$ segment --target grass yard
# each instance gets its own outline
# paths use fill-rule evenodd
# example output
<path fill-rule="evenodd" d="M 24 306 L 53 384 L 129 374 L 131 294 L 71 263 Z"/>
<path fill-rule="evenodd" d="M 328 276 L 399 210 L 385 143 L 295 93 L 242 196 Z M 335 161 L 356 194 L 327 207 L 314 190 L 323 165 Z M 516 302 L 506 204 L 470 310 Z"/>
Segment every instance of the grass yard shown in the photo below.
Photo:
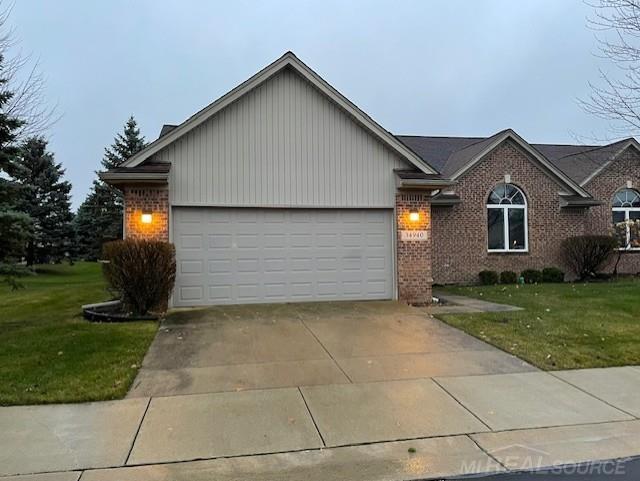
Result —
<path fill-rule="evenodd" d="M 99 263 L 78 263 L 73 266 L 65 265 L 40 267 L 38 275 L 21 278 L 24 289 L 13 291 L 5 285 L 0 285 L 0 405 L 92 401 L 120 398 L 125 395 L 157 330 L 156 322 L 138 322 L 118 324 L 92 324 L 82 318 L 80 305 L 108 299 Z"/>
<path fill-rule="evenodd" d="M 640 279 L 626 279 L 613 282 L 584 284 L 548 284 L 517 286 L 447 287 L 441 291 L 522 307 L 524 311 L 470 314 L 445 314 L 437 316 L 447 323 L 519 357 L 545 370 L 602 367 L 628 365 L 640 365 Z"/>

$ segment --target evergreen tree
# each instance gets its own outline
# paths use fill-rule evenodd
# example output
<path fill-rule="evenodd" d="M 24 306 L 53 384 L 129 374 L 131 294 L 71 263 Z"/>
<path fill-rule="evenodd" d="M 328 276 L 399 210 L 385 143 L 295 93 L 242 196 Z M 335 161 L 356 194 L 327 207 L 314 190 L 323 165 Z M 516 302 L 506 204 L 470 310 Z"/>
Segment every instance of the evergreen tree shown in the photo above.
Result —
<path fill-rule="evenodd" d="M 79 208 L 74 219 L 75 244 L 76 256 L 89 260 L 96 260 L 100 257 L 103 242 L 122 238 L 122 204 L 115 204 L 116 197 L 109 188 L 95 179 L 91 190 Z M 114 220 L 113 212 L 120 212 L 119 226 Z"/>
<path fill-rule="evenodd" d="M 140 135 L 140 130 L 134 117 L 130 116 L 124 126 L 123 132 L 116 135 L 114 143 L 109 147 L 105 148 L 105 154 L 101 164 L 104 170 L 112 169 L 119 166 L 125 161 L 143 149 L 146 145 L 145 138 Z"/>
<path fill-rule="evenodd" d="M 4 56 L 0 54 L 0 263 L 11 262 L 21 257 L 24 250 L 25 242 L 29 235 L 31 223 L 29 216 L 18 211 L 16 207 L 16 202 L 19 195 L 19 187 L 13 179 L 19 169 L 16 163 L 18 152 L 16 141 L 18 131 L 24 125 L 23 121 L 8 112 L 8 105 L 14 95 L 9 89 L 6 73 L 6 62 Z"/>
<path fill-rule="evenodd" d="M 98 179 L 93 182 L 92 188 L 87 197 L 78 210 L 74 223 L 78 253 L 80 257 L 93 260 L 99 258 L 103 243 L 110 240 L 121 239 L 123 235 L 123 203 L 122 192 Z M 117 167 L 144 148 L 146 145 L 144 137 L 140 135 L 140 130 L 133 116 L 131 116 L 124 125 L 123 132 L 117 134 L 112 145 L 106 148 L 101 164 L 103 170 L 109 170 Z"/>
<path fill-rule="evenodd" d="M 27 244 L 26 255 L 27 265 L 31 266 L 35 263 L 59 262 L 69 250 L 72 238 L 70 199 L 71 184 L 63 179 L 65 171 L 60 163 L 56 164 L 52 153 L 47 151 L 47 141 L 41 137 L 32 137 L 24 141 L 21 145 L 18 161 L 19 166 L 14 177 L 21 187 L 17 206 L 19 210 L 28 214 L 33 220 L 33 229 Z"/>

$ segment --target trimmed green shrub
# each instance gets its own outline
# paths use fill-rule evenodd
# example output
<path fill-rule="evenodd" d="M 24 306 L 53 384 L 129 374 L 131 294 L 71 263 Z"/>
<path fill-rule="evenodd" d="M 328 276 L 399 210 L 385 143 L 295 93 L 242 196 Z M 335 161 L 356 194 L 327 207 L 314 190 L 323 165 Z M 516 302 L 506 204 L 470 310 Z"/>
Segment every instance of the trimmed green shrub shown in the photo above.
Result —
<path fill-rule="evenodd" d="M 500 283 L 503 284 L 516 284 L 517 282 L 518 277 L 516 273 L 512 271 L 504 271 L 500 273 Z"/>
<path fill-rule="evenodd" d="M 479 276 L 480 284 L 485 285 L 493 285 L 497 284 L 499 279 L 497 271 L 486 270 L 482 270 L 484 271 L 479 272 Z"/>
<path fill-rule="evenodd" d="M 527 269 L 523 271 L 522 270 L 521 275 L 524 279 L 525 283 L 529 284 L 533 284 L 542 282 L 542 272 L 538 270 L 532 269 Z"/>
<path fill-rule="evenodd" d="M 581 280 L 590 277 L 595 277 L 598 272 L 612 257 L 618 247 L 618 241 L 614 236 L 592 235 L 570 237 L 564 240 L 561 245 L 563 258 L 565 262 Z"/>
<path fill-rule="evenodd" d="M 103 244 L 103 258 L 106 262 L 103 266 L 103 272 L 109 286 L 120 294 L 122 302 L 127 310 L 135 315 L 145 315 L 150 311 L 165 311 L 168 299 L 174 286 L 176 273 L 175 248 L 172 244 L 166 242 L 142 240 L 120 240 Z"/>
<path fill-rule="evenodd" d="M 564 282 L 565 273 L 561 269 L 554 267 L 547 267 L 542 270 L 542 281 L 548 283 L 560 283 Z"/>

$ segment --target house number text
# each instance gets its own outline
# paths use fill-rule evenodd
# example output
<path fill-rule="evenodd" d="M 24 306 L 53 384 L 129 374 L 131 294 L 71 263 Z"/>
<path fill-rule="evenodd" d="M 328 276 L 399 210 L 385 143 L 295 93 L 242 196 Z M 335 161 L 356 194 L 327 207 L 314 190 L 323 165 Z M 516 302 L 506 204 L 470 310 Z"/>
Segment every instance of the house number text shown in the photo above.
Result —
<path fill-rule="evenodd" d="M 427 241 L 427 231 L 423 230 L 400 230 L 400 237 L 401 241 Z"/>

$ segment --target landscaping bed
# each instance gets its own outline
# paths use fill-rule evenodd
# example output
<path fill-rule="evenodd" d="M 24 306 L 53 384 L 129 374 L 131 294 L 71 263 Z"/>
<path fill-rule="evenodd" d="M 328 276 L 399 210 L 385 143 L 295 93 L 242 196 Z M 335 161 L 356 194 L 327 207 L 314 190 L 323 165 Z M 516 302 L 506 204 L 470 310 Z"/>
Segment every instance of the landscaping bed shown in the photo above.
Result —
<path fill-rule="evenodd" d="M 8 286 L 0 285 L 0 327 L 2 334 L 2 348 L 0 352 L 0 405 L 92 401 L 121 398 L 125 395 L 157 330 L 157 323 L 150 321 L 119 323 L 90 323 L 82 318 L 81 305 L 109 299 L 99 263 L 78 263 L 73 266 L 66 265 L 44 266 L 38 269 L 38 275 L 20 278 L 25 288 L 13 292 Z"/>
<path fill-rule="evenodd" d="M 593 283 L 579 283 L 453 287 L 439 288 L 444 292 L 478 298 L 488 301 L 522 307 L 522 311 L 487 313 L 451 314 L 437 315 L 445 322 L 517 356 L 545 370 L 603 367 L 640 364 L 640 280 L 631 278 L 614 281 Z"/>
<path fill-rule="evenodd" d="M 135 315 L 125 309 L 120 299 L 98 303 L 88 304 L 82 306 L 83 317 L 90 322 L 128 322 L 144 320 L 157 320 L 161 317 L 157 314 Z"/>

